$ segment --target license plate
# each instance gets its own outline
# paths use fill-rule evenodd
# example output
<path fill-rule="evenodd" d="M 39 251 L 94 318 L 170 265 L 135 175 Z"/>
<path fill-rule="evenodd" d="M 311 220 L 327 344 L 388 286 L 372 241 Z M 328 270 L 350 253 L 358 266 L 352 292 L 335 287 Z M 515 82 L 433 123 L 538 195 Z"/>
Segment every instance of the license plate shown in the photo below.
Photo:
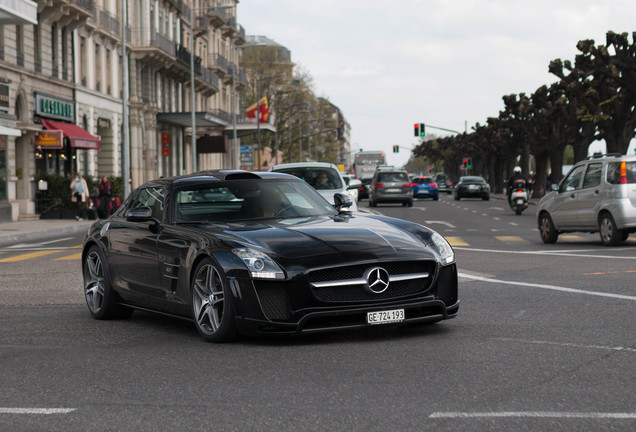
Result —
<path fill-rule="evenodd" d="M 367 312 L 367 323 L 372 325 L 399 322 L 404 321 L 405 317 L 404 309 L 398 309 L 394 310 L 391 310 L 375 312 Z"/>
<path fill-rule="evenodd" d="M 523 204 L 523 199 L 517 199 L 516 203 L 517 201 L 517 205 L 518 203 L 519 205 Z"/>
<path fill-rule="evenodd" d="M 389 188 L 391 189 L 386 189 L 385 193 L 400 193 L 401 191 L 400 189 L 394 188 Z"/>

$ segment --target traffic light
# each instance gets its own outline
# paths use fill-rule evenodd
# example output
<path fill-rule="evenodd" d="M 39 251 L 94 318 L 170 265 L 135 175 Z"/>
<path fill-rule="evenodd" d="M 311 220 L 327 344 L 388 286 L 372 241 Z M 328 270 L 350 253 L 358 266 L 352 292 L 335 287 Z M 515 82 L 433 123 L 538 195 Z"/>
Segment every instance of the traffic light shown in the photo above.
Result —
<path fill-rule="evenodd" d="M 393 153 L 399 153 L 399 145 L 393 145 Z"/>
<path fill-rule="evenodd" d="M 419 129 L 420 125 L 419 124 L 415 124 L 414 127 L 414 135 L 415 137 L 419 137 L 420 135 Z"/>
<path fill-rule="evenodd" d="M 472 158 L 467 158 L 467 168 L 470 169 L 472 168 Z"/>
<path fill-rule="evenodd" d="M 424 123 L 420 123 L 419 128 L 419 136 L 423 137 L 424 135 L 425 137 L 425 125 Z"/>

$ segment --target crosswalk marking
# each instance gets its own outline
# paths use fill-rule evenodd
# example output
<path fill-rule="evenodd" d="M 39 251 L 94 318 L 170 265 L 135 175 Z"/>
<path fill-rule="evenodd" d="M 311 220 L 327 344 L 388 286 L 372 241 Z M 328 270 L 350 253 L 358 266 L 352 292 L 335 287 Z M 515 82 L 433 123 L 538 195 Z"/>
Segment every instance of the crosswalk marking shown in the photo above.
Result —
<path fill-rule="evenodd" d="M 495 238 L 503 242 L 510 243 L 521 244 L 525 244 L 530 242 L 518 236 L 495 236 Z"/>
<path fill-rule="evenodd" d="M 30 259 L 47 255 L 60 252 L 60 250 L 47 250 L 43 251 L 39 251 L 15 256 L 2 259 L 0 259 L 0 263 L 11 262 L 16 262 Z"/>

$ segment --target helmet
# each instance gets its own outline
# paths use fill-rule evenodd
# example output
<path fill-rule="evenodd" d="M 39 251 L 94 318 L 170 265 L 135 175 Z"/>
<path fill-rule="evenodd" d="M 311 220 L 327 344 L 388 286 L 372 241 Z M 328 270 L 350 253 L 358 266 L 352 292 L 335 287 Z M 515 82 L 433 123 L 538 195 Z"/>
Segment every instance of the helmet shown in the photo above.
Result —
<path fill-rule="evenodd" d="M 519 166 L 515 166 L 513 171 L 515 172 L 513 173 L 521 173 L 522 171 L 520 167 Z"/>

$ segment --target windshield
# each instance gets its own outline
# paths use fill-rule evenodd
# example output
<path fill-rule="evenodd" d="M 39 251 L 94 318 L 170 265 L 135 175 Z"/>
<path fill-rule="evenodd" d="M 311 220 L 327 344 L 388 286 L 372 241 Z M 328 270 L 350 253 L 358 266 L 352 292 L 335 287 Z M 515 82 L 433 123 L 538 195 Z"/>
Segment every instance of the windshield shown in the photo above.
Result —
<path fill-rule="evenodd" d="M 174 223 L 227 222 L 244 221 L 268 218 L 291 218 L 321 216 L 338 214 L 336 210 L 320 195 L 305 183 L 294 180 L 290 181 L 284 179 L 252 180 L 235 180 L 224 182 L 217 181 L 194 185 L 176 190 L 174 200 Z"/>
<path fill-rule="evenodd" d="M 293 175 L 303 180 L 318 190 L 341 189 L 344 187 L 342 181 L 338 172 L 332 168 L 312 167 L 298 167 L 296 168 L 291 167 L 287 168 L 279 168 L 272 171 L 285 173 Z"/>

